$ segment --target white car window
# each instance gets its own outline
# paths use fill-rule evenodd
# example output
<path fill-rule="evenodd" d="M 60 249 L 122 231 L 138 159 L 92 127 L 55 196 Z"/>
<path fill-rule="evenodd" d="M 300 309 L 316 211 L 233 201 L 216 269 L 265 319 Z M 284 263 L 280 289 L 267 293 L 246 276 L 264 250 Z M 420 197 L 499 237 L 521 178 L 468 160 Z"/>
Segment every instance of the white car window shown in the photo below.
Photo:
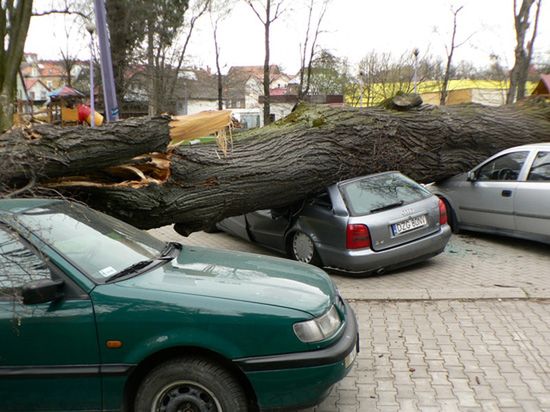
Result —
<path fill-rule="evenodd" d="M 527 180 L 530 181 L 550 181 L 550 151 L 539 151 L 531 167 Z"/>
<path fill-rule="evenodd" d="M 477 181 L 512 181 L 517 180 L 521 170 L 529 152 L 525 151 L 515 152 L 506 154 L 495 159 L 481 167 L 477 172 Z"/>

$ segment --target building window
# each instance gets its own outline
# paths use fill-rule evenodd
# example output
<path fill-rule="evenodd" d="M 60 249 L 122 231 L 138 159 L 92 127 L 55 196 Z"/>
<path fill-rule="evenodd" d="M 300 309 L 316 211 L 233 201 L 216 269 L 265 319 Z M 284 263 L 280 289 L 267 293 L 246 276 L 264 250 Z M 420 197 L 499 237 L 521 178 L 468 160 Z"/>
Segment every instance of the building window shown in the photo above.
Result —
<path fill-rule="evenodd" d="M 47 86 L 50 90 L 52 87 L 52 81 L 47 81 Z"/>

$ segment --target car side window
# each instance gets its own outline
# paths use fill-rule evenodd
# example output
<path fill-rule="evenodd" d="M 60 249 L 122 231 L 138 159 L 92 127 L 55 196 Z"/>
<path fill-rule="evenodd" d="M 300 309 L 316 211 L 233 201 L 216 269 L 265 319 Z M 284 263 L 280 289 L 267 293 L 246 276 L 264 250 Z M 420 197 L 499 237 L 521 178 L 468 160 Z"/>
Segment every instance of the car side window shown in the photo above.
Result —
<path fill-rule="evenodd" d="M 46 279 L 51 279 L 51 272 L 45 261 L 38 256 L 21 241 L 17 234 L 4 227 L 0 227 L 0 299 L 12 299 L 20 293 L 22 286 L 31 281 Z"/>
<path fill-rule="evenodd" d="M 313 200 L 314 204 L 330 209 L 332 209 L 332 204 L 330 196 L 328 192 L 324 191 L 314 196 Z"/>
<path fill-rule="evenodd" d="M 529 152 L 525 151 L 520 152 L 515 152 L 506 154 L 495 159 L 481 167 L 477 172 L 477 181 L 513 181 L 517 180 Z"/>
<path fill-rule="evenodd" d="M 530 181 L 550 181 L 550 151 L 539 151 L 531 167 L 527 180 Z"/>

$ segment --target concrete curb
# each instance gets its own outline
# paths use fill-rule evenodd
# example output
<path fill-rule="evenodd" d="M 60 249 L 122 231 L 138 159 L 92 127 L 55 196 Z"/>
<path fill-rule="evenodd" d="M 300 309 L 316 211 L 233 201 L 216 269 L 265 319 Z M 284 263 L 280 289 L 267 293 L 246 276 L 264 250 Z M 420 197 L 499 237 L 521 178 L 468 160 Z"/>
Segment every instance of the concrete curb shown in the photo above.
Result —
<path fill-rule="evenodd" d="M 550 289 L 541 290 L 541 289 L 526 291 L 520 288 L 502 288 L 498 287 L 488 288 L 479 288 L 447 289 L 443 290 L 429 289 L 386 289 L 382 290 L 378 289 L 340 288 L 341 295 L 347 299 L 357 301 L 376 301 L 380 300 L 389 301 L 434 300 L 476 300 L 480 299 L 484 300 L 513 299 L 550 299 Z"/>

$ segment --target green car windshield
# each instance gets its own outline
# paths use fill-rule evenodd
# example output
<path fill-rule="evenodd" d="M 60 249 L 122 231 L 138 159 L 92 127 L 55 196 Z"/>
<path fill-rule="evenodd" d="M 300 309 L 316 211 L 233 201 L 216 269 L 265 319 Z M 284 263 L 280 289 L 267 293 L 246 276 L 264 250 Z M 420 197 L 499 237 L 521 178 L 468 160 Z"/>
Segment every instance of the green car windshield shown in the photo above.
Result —
<path fill-rule="evenodd" d="M 82 271 L 97 281 L 103 281 L 134 264 L 146 260 L 154 259 L 160 256 L 167 244 L 150 235 L 123 222 L 101 213 L 74 203 L 64 202 L 56 202 L 51 204 L 35 208 L 18 215 L 18 219 L 23 225 L 65 257 Z"/>

